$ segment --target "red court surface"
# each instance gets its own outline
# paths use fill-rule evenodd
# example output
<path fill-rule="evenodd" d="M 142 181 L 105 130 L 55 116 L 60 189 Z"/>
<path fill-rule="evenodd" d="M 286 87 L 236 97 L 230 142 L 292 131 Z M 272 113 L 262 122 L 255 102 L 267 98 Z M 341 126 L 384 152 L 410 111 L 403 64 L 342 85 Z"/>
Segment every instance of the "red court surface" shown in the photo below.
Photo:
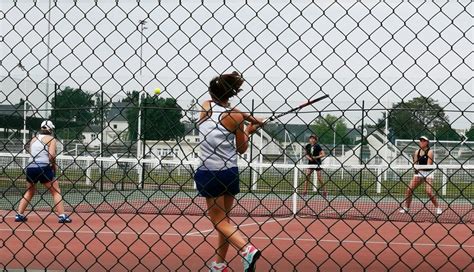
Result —
<path fill-rule="evenodd" d="M 65 225 L 58 224 L 54 215 L 44 212 L 29 214 L 27 223 L 14 223 L 14 212 L 1 210 L 2 218 L 0 226 L 0 266 L 6 269 L 28 269 L 80 271 L 209 271 L 205 264 L 213 260 L 213 245 L 216 240 L 216 234 L 207 218 L 199 216 L 176 216 L 92 213 L 72 213 L 73 223 Z M 240 229 L 254 245 L 262 250 L 262 256 L 257 265 L 257 271 L 317 271 L 374 271 L 456 271 L 460 270 L 474 271 L 472 260 L 474 252 L 473 224 L 452 224 L 322 219 L 295 217 L 284 217 L 280 218 L 258 217 L 251 218 L 235 217 Z M 236 256 L 236 250 L 231 248 L 228 253 L 228 259 L 235 257 L 228 263 L 232 271 L 242 271 L 241 258 Z"/>

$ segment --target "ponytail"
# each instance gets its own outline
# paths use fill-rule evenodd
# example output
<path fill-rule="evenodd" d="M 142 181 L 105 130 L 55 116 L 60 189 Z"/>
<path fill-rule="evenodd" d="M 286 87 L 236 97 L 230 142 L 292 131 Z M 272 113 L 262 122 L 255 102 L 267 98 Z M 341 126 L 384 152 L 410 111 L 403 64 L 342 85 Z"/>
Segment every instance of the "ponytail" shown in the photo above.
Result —
<path fill-rule="evenodd" d="M 214 100 L 220 101 L 229 99 L 231 97 L 237 95 L 241 91 L 240 88 L 244 81 L 240 74 L 235 71 L 229 74 L 224 74 L 216 77 L 211 80 L 209 84 L 209 92 L 211 96 Z"/>

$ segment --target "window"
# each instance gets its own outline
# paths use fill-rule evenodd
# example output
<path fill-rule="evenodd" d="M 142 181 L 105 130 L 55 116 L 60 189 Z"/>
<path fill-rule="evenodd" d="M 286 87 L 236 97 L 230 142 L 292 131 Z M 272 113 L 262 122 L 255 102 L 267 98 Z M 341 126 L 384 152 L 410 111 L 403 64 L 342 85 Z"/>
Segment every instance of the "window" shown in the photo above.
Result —
<path fill-rule="evenodd" d="M 117 129 L 117 124 L 114 124 L 113 127 L 115 129 Z"/>
<path fill-rule="evenodd" d="M 91 134 L 91 138 L 93 141 L 96 137 L 96 134 Z"/>

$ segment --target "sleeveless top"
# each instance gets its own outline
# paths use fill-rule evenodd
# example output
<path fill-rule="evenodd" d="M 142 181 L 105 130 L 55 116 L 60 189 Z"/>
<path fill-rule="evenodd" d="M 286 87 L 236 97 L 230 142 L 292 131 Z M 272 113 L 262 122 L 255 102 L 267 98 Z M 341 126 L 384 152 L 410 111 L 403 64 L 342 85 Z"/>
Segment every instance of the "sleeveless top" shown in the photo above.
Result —
<path fill-rule="evenodd" d="M 50 164 L 49 156 L 48 145 L 41 140 L 47 135 L 38 135 L 36 136 L 37 140 L 32 143 L 30 147 L 30 155 L 31 155 L 28 161 L 28 168 L 37 167 L 42 167 L 46 166 Z"/>
<path fill-rule="evenodd" d="M 230 168 L 237 167 L 237 153 L 235 139 L 235 134 L 227 130 L 220 122 L 220 117 L 223 112 L 229 111 L 229 109 L 215 103 L 216 102 L 211 102 L 210 110 L 211 114 L 199 124 L 200 146 L 200 156 L 201 164 L 199 168 L 201 170 L 217 171 L 229 169 Z"/>
<path fill-rule="evenodd" d="M 308 144 L 305 146 L 306 154 L 309 155 L 313 157 L 319 156 L 322 149 L 320 145 L 318 144 L 313 145 L 309 144 Z M 319 158 L 314 161 L 310 161 L 307 163 L 312 164 L 321 164 L 321 158 Z"/>
<path fill-rule="evenodd" d="M 430 150 L 430 148 L 428 148 L 425 152 L 425 154 L 423 155 L 421 155 L 421 150 L 423 149 L 419 149 L 417 153 L 417 158 L 416 163 L 419 165 L 428 165 L 428 158 L 429 160 L 428 154 Z M 432 170 L 432 168 L 424 168 L 422 169 L 419 170 L 422 171 Z"/>

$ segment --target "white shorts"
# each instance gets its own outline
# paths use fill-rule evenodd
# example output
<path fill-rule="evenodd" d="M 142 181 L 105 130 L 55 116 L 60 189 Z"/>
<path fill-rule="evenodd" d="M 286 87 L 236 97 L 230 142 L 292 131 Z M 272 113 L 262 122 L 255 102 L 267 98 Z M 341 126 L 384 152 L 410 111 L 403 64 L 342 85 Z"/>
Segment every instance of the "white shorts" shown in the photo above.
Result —
<path fill-rule="evenodd" d="M 417 171 L 419 172 L 414 174 L 416 175 L 414 176 L 426 179 L 429 178 L 433 179 L 434 177 L 434 170 L 429 170 L 431 171 Z"/>

